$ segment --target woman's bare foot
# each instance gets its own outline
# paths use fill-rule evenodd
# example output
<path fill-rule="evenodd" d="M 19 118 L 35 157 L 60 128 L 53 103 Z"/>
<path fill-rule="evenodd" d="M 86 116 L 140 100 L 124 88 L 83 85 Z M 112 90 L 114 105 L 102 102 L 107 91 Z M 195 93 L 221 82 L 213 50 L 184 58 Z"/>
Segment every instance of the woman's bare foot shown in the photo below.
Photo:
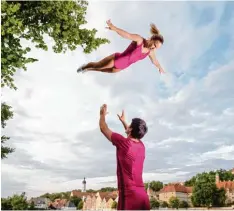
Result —
<path fill-rule="evenodd" d="M 77 73 L 83 73 L 85 70 L 83 67 L 86 65 L 84 64 L 77 69 Z"/>

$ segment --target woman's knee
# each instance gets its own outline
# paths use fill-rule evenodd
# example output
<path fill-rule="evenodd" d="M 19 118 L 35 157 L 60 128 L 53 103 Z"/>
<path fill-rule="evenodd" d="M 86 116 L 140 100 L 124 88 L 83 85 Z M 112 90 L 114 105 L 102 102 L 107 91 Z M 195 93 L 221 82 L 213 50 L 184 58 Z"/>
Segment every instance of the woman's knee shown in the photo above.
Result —
<path fill-rule="evenodd" d="M 122 71 L 119 69 L 113 68 L 112 71 L 114 73 L 116 73 Z"/>

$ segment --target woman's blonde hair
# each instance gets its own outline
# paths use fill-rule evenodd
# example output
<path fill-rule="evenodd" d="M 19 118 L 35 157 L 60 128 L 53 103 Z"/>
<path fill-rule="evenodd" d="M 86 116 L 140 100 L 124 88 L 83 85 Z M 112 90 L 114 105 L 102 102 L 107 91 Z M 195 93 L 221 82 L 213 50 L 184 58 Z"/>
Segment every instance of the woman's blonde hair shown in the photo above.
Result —
<path fill-rule="evenodd" d="M 159 30 L 156 26 L 155 24 L 151 23 L 150 26 L 150 31 L 152 35 L 150 40 L 153 42 L 155 41 L 159 41 L 163 44 L 164 43 L 164 39 L 162 35 L 161 35 Z"/>
<path fill-rule="evenodd" d="M 159 29 L 157 28 L 155 24 L 151 23 L 150 26 L 150 31 L 152 35 L 159 35 L 160 33 Z"/>

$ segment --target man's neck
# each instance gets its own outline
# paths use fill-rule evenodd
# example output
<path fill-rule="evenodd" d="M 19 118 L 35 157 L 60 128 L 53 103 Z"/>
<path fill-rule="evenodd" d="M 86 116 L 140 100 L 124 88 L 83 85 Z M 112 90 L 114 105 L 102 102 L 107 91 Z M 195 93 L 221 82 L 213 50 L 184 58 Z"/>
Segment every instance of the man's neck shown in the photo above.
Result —
<path fill-rule="evenodd" d="M 128 137 L 128 138 L 135 142 L 140 142 L 140 140 L 138 139 L 133 138 L 130 134 Z"/>

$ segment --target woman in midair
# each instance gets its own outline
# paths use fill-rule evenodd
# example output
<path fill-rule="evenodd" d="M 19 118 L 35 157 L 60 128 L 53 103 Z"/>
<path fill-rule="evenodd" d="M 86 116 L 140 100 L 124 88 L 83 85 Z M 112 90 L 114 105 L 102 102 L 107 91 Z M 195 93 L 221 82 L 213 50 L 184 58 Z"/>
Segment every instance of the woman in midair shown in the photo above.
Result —
<path fill-rule="evenodd" d="M 113 25 L 109 19 L 107 22 L 108 27 L 107 28 L 118 33 L 121 36 L 132 41 L 125 51 L 121 53 L 115 53 L 111 55 L 106 57 L 100 61 L 96 62 L 91 62 L 80 67 L 77 71 L 78 73 L 82 72 L 91 71 L 96 71 L 108 73 L 115 73 L 125 69 L 132 64 L 145 58 L 148 56 L 153 64 L 157 67 L 160 73 L 165 73 L 155 56 L 156 49 L 159 49 L 164 42 L 164 39 L 155 25 L 151 23 L 151 29 L 150 29 L 152 36 L 148 39 L 146 39 L 137 34 L 132 34 L 121 29 Z"/>

